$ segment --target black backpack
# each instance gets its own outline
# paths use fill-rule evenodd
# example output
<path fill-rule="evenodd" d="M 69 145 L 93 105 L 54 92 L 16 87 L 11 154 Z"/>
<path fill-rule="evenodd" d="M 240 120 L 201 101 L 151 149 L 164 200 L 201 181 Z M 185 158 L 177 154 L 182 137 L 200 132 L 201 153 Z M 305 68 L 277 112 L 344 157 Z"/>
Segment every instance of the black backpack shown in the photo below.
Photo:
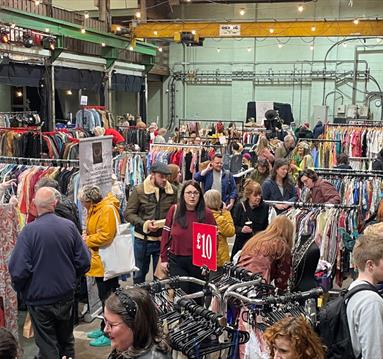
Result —
<path fill-rule="evenodd" d="M 319 322 L 317 329 L 319 335 L 323 343 L 327 348 L 327 359 L 356 359 L 353 350 L 350 333 L 348 325 L 347 314 L 346 309 L 348 300 L 356 293 L 360 291 L 367 290 L 378 292 L 377 287 L 367 283 L 358 285 L 348 291 L 342 291 L 339 297 L 329 302 L 319 313 Z"/>

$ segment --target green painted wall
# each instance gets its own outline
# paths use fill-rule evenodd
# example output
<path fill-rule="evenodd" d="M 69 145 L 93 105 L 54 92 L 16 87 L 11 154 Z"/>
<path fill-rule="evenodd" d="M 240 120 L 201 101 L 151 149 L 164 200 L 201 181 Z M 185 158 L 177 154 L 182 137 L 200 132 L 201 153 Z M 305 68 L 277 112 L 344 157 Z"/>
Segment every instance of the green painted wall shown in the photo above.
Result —
<path fill-rule="evenodd" d="M 296 71 L 323 71 L 323 63 L 312 63 L 312 61 L 323 61 L 327 50 L 336 42 L 344 38 L 280 38 L 264 39 L 206 39 L 202 47 L 183 48 L 180 44 L 170 43 L 170 67 L 172 71 L 181 70 L 212 73 L 219 71 L 247 70 L 261 72 Z M 285 85 L 276 84 L 259 86 L 249 81 L 234 81 L 228 85 L 206 85 L 202 86 L 190 85 L 183 86 L 181 82 L 177 82 L 176 105 L 176 113 L 179 118 L 226 119 L 236 119 L 245 120 L 247 101 L 273 101 L 291 103 L 296 122 L 317 122 L 313 115 L 313 106 L 322 104 L 323 80 L 316 80 L 309 84 Z M 334 0 L 319 0 L 315 3 L 307 3 L 302 14 L 297 12 L 298 3 L 273 5 L 267 4 L 248 4 L 227 6 L 211 4 L 200 5 L 187 3 L 175 9 L 174 17 L 186 19 L 258 19 L 278 19 L 313 18 L 317 19 L 334 18 L 352 19 L 356 17 L 372 18 L 383 13 L 383 1 L 379 0 L 354 1 L 352 7 L 347 6 L 348 1 Z M 336 47 L 329 53 L 328 60 L 338 60 L 339 64 L 328 64 L 327 68 L 332 70 L 353 71 L 354 54 L 356 47 L 361 50 L 363 45 L 374 46 L 367 48 L 382 52 L 361 55 L 359 59 L 367 61 L 372 75 L 383 88 L 383 40 L 372 39 L 366 42 L 355 40 L 345 47 L 341 45 Z M 343 94 L 345 104 L 351 104 L 352 83 L 346 83 L 338 88 Z M 329 108 L 329 118 L 332 119 L 334 106 L 341 104 L 340 97 L 334 102 L 334 95 L 329 95 L 327 101 Z M 361 81 L 357 87 L 357 102 L 363 102 L 365 86 Z M 163 101 L 163 117 L 165 121 L 169 118 L 167 111 L 169 94 L 165 93 Z M 149 98 L 149 114 L 158 110 L 158 100 Z M 335 80 L 326 82 L 326 94 L 335 89 Z M 367 87 L 367 91 L 378 91 L 377 87 L 371 80 Z M 380 119 L 380 108 L 372 107 L 375 119 Z M 246 11 L 245 16 L 241 17 L 238 12 L 243 7 Z M 278 48 L 278 43 L 284 44 L 282 48 Z M 341 64 L 345 59 L 351 63 Z M 194 64 L 197 62 L 204 62 L 207 64 Z M 165 91 L 169 81 L 164 84 Z M 292 64 L 283 64 L 288 60 Z M 306 61 L 299 65 L 298 61 Z M 182 61 L 188 65 L 181 65 Z M 310 46 L 315 47 L 311 51 Z M 364 69 L 362 65 L 358 69 Z"/>
<path fill-rule="evenodd" d="M 112 94 L 112 103 L 113 113 L 116 115 L 122 115 L 128 113 L 133 114 L 133 115 L 137 114 L 137 94 L 132 92 L 127 92 L 113 91 Z"/>

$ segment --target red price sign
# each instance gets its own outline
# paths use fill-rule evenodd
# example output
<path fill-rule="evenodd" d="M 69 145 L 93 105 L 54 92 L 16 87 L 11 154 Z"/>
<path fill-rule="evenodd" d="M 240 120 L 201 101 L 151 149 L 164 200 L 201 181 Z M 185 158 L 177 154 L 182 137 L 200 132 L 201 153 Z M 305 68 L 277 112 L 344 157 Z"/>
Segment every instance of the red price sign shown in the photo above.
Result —
<path fill-rule="evenodd" d="M 212 225 L 203 224 L 193 222 L 193 256 L 192 260 L 194 265 L 201 267 L 205 265 L 212 271 L 217 271 L 217 227 Z"/>

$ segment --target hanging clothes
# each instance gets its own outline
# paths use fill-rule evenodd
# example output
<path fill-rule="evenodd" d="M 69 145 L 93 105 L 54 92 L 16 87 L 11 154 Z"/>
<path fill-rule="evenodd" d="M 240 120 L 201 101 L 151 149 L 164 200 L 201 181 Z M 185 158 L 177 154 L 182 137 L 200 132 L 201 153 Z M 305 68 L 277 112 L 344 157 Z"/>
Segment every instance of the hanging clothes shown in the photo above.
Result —
<path fill-rule="evenodd" d="M 0 207 L 0 285 L 0 322 L 3 323 L 6 328 L 11 331 L 14 336 L 18 339 L 17 311 L 18 313 L 17 295 L 12 287 L 10 274 L 8 270 L 8 263 L 12 252 L 16 243 L 18 228 L 18 215 L 17 210 L 12 204 L 1 204 Z"/>

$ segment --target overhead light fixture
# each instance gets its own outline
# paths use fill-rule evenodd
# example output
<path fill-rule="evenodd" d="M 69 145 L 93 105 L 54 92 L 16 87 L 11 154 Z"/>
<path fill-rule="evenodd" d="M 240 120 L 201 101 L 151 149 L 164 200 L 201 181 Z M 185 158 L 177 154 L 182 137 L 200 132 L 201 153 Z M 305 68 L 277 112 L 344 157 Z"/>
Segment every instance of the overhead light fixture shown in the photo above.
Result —
<path fill-rule="evenodd" d="M 278 48 L 282 48 L 283 46 L 283 44 L 279 43 L 278 44 Z"/>
<path fill-rule="evenodd" d="M 80 30 L 82 34 L 85 34 L 86 33 L 86 29 L 85 28 L 81 28 L 81 30 Z"/>
<path fill-rule="evenodd" d="M 103 41 L 101 44 L 102 47 L 106 47 L 106 45 Z"/>
<path fill-rule="evenodd" d="M 34 41 L 32 35 L 27 33 L 24 33 L 23 36 L 23 43 L 26 48 L 30 48 L 34 45 Z"/>
<path fill-rule="evenodd" d="M 311 29 L 312 32 L 315 32 L 316 31 L 316 27 L 314 26 L 312 26 Z"/>
<path fill-rule="evenodd" d="M 186 2 L 191 2 L 191 0 L 186 0 Z"/>
<path fill-rule="evenodd" d="M 66 95 L 70 95 L 69 96 L 73 94 L 71 90 L 70 89 L 66 91 Z"/>
<path fill-rule="evenodd" d="M 359 18 L 358 20 L 357 18 L 353 20 L 353 23 L 356 25 L 360 24 L 359 23 Z"/>
<path fill-rule="evenodd" d="M 135 17 L 138 19 L 142 18 L 141 17 L 141 13 L 142 12 L 138 11 L 135 13 Z"/>
<path fill-rule="evenodd" d="M 90 16 L 88 11 L 85 11 L 84 14 L 84 19 L 89 19 Z"/>
<path fill-rule="evenodd" d="M 220 48 L 217 48 L 217 49 L 218 54 L 221 50 Z"/>
<path fill-rule="evenodd" d="M 121 32 L 122 29 L 121 26 L 117 26 L 116 29 L 117 32 Z"/>
<path fill-rule="evenodd" d="M 134 50 L 133 46 L 129 46 L 129 51 L 133 51 Z"/>
<path fill-rule="evenodd" d="M 153 33 L 156 37 L 158 34 L 158 32 L 157 31 L 153 31 Z"/>
<path fill-rule="evenodd" d="M 245 9 L 241 8 L 243 9 L 240 9 L 239 14 L 242 16 L 244 16 L 246 12 L 245 13 Z"/>
<path fill-rule="evenodd" d="M 274 33 L 274 29 L 272 28 L 269 29 L 270 34 L 273 34 Z"/>
<path fill-rule="evenodd" d="M 251 47 L 248 47 L 247 50 L 249 52 L 251 52 Z"/>
<path fill-rule="evenodd" d="M 50 32 L 50 29 L 49 28 L 45 28 L 45 32 L 48 33 Z"/>
<path fill-rule="evenodd" d="M 23 92 L 19 90 L 17 90 L 15 94 L 16 94 L 16 97 L 20 97 L 18 98 L 23 97 Z"/>
<path fill-rule="evenodd" d="M 36 6 L 40 5 L 41 1 L 39 0 L 34 0 L 34 2 L 35 6 Z"/>
<path fill-rule="evenodd" d="M 314 50 L 314 46 L 312 45 L 310 45 L 310 50 L 313 51 Z"/>
<path fill-rule="evenodd" d="M 341 44 L 343 45 L 342 46 L 345 48 L 347 47 L 347 43 L 345 42 Z"/>
<path fill-rule="evenodd" d="M 158 47 L 158 50 L 159 52 L 163 52 L 163 48 L 162 47 Z"/>
<path fill-rule="evenodd" d="M 305 11 L 304 10 L 304 6 L 303 5 L 299 5 L 298 7 L 298 11 L 301 12 Z"/>
<path fill-rule="evenodd" d="M 54 51 L 56 47 L 56 39 L 53 37 L 45 37 L 42 42 L 43 46 L 44 49 L 48 49 L 49 50 Z"/>
<path fill-rule="evenodd" d="M 197 31 L 193 30 L 190 32 L 194 35 L 197 33 L 195 32 Z"/>
<path fill-rule="evenodd" d="M 383 40 L 381 38 L 377 38 L 376 41 L 378 43 L 379 43 Z"/>
<path fill-rule="evenodd" d="M 9 43 L 9 31 L 5 28 L 3 28 L 0 30 L 1 42 L 6 44 Z"/>

